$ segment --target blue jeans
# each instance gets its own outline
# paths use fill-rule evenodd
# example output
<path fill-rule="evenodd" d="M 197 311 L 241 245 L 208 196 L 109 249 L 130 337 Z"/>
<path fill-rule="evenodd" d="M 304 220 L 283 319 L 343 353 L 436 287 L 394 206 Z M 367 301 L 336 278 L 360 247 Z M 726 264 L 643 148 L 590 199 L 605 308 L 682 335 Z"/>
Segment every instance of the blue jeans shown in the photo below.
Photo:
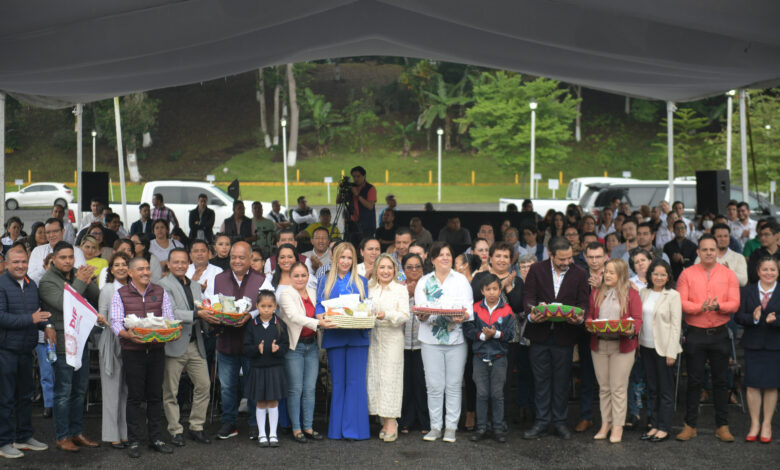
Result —
<path fill-rule="evenodd" d="M 506 430 L 504 419 L 504 385 L 506 380 L 507 358 L 504 356 L 487 363 L 474 354 L 473 359 L 473 378 L 476 388 L 476 414 L 477 428 L 481 431 L 485 431 L 490 420 L 488 414 L 489 404 L 492 409 L 492 429 L 496 432 L 502 432 Z"/>
<path fill-rule="evenodd" d="M 640 416 L 643 405 L 642 400 L 642 396 L 645 389 L 645 374 L 644 365 L 638 354 L 635 357 L 635 362 L 630 375 L 627 396 L 628 402 L 627 406 L 628 416 Z"/>
<path fill-rule="evenodd" d="M 299 342 L 294 350 L 289 350 L 285 356 L 285 367 L 288 384 L 287 408 L 293 431 L 297 432 L 303 429 L 312 430 L 315 401 L 316 380 L 318 376 L 319 366 L 318 346 L 316 342 L 305 344 Z"/>
<path fill-rule="evenodd" d="M 54 386 L 54 396 L 53 417 L 57 441 L 70 437 L 81 435 L 83 428 L 83 413 L 85 393 L 88 385 L 89 369 L 88 351 L 85 347 L 82 359 L 82 367 L 77 371 L 67 363 L 65 354 L 57 353 L 57 360 L 53 367 L 55 379 Z"/>
<path fill-rule="evenodd" d="M 250 369 L 250 361 L 246 356 L 240 355 L 230 355 L 217 352 L 218 375 L 221 387 L 222 412 L 221 417 L 221 422 L 235 425 L 237 420 L 239 402 L 243 393 L 245 381 Z M 248 421 L 250 427 L 256 426 L 256 416 L 251 406 Z M 243 369 L 243 375 L 239 377 L 239 371 Z"/>
<path fill-rule="evenodd" d="M 0 447 L 15 442 L 23 442 L 32 437 L 33 433 L 31 414 L 31 404 L 33 392 L 32 367 L 33 363 L 31 354 L 0 349 Z"/>
<path fill-rule="evenodd" d="M 46 343 L 39 343 L 36 347 L 36 353 L 38 358 L 44 404 L 44 408 L 50 408 L 53 406 L 54 384 L 54 372 L 51 364 L 47 360 Z"/>

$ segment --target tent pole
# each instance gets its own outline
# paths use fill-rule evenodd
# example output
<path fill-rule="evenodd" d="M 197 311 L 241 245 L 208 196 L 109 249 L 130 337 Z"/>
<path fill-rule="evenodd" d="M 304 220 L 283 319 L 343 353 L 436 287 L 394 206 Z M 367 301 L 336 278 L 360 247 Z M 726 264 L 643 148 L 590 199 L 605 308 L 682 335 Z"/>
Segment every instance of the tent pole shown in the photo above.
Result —
<path fill-rule="evenodd" d="M 730 90 L 727 94 L 727 129 L 726 156 L 727 160 L 726 163 L 726 167 L 729 172 L 729 178 L 731 177 L 732 165 L 732 128 L 733 102 L 734 90 Z"/>
<path fill-rule="evenodd" d="M 83 129 L 82 121 L 83 109 L 83 104 L 77 103 L 74 112 L 76 117 L 77 135 L 77 193 L 78 193 L 76 217 L 77 217 L 77 223 L 80 228 L 82 217 L 82 213 L 81 209 L 83 200 L 83 180 L 82 176 L 83 166 L 83 150 L 82 146 L 83 142 L 83 137 L 82 133 Z"/>
<path fill-rule="evenodd" d="M 747 151 L 746 112 L 746 101 L 747 91 L 744 89 L 739 89 L 739 96 L 740 128 L 741 158 L 742 195 L 743 201 L 748 201 L 748 195 L 749 191 L 748 186 Z"/>
<path fill-rule="evenodd" d="M 667 101 L 667 137 L 668 159 L 668 180 L 670 191 L 670 201 L 668 201 L 671 205 L 675 201 L 674 186 L 674 145 L 673 114 L 677 109 L 673 101 Z"/>
<path fill-rule="evenodd" d="M 0 185 L 0 198 L 3 202 L 0 206 L 0 219 L 4 224 L 5 218 L 5 109 L 6 97 L 5 93 L 0 92 L 0 180 L 3 182 Z"/>
<path fill-rule="evenodd" d="M 117 148 L 120 182 L 120 189 L 122 209 L 122 221 L 127 222 L 127 207 L 125 181 L 124 162 L 124 156 L 122 140 L 122 135 L 121 120 L 119 104 L 119 97 L 113 97 L 115 116 Z"/>

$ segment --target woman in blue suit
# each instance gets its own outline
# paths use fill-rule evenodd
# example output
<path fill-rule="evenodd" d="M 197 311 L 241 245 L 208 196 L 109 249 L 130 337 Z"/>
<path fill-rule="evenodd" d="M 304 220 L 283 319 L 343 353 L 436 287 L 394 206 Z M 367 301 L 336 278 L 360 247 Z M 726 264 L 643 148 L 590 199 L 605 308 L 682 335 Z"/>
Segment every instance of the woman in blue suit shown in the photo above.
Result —
<path fill-rule="evenodd" d="M 370 438 L 366 377 L 369 341 L 369 330 L 331 329 L 323 333 L 322 347 L 326 349 L 332 378 L 332 393 L 328 435 L 330 439 L 362 440 Z M 326 311 L 321 301 L 338 297 L 343 294 L 359 294 L 362 301 L 367 295 L 367 280 L 357 273 L 356 251 L 351 243 L 345 242 L 338 245 L 331 256 L 332 266 L 328 276 L 318 283 L 316 313 L 317 319 L 321 318 Z"/>
<path fill-rule="evenodd" d="M 778 261 L 771 257 L 764 257 L 759 260 L 757 268 L 759 282 L 742 287 L 740 308 L 734 320 L 745 328 L 741 341 L 746 367 L 745 380 L 751 424 L 746 440 L 753 443 L 760 436 L 760 443 L 770 443 L 772 434 L 771 422 L 777 401 L 780 384 L 780 321 L 776 318 L 780 310 L 780 289 L 778 289 Z M 763 422 L 759 421 L 763 394 Z"/>

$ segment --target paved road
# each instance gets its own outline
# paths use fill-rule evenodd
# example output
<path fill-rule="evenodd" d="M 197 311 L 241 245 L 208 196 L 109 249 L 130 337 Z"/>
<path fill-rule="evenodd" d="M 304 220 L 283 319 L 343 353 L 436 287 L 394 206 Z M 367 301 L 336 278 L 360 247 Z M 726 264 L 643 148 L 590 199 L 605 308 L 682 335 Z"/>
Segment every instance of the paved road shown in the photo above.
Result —
<path fill-rule="evenodd" d="M 548 437 L 534 441 L 521 440 L 521 431 L 529 426 L 510 422 L 510 435 L 506 445 L 490 441 L 477 444 L 470 442 L 465 432 L 459 432 L 457 444 L 423 442 L 417 431 L 399 438 L 397 442 L 389 444 L 376 439 L 377 426 L 372 427 L 372 440 L 359 442 L 325 441 L 300 445 L 283 435 L 279 449 L 259 449 L 247 437 L 245 424 L 240 425 L 240 435 L 227 441 L 216 441 L 209 445 L 200 445 L 188 440 L 184 449 L 176 449 L 173 456 L 162 456 L 144 448 L 141 459 L 131 461 L 124 452 L 104 446 L 97 449 L 83 450 L 77 454 L 66 454 L 53 448 L 43 452 L 28 452 L 24 458 L 12 463 L 0 460 L 0 465 L 16 468 L 77 467 L 92 467 L 115 468 L 132 465 L 142 468 L 162 468 L 176 466 L 180 468 L 257 468 L 259 463 L 265 468 L 354 468 L 358 469 L 411 468 L 447 468 L 534 469 L 553 468 L 558 469 L 615 468 L 636 469 L 665 468 L 687 469 L 740 468 L 763 469 L 779 468 L 780 444 L 776 441 L 768 445 L 741 442 L 748 427 L 748 418 L 733 405 L 730 409 L 731 428 L 738 440 L 731 444 L 720 443 L 714 436 L 714 419 L 712 406 L 703 406 L 700 420 L 699 437 L 687 443 L 672 441 L 656 444 L 638 440 L 639 432 L 625 432 L 623 443 L 617 444 L 591 440 L 595 430 L 576 435 L 572 441 L 563 441 L 556 437 Z M 54 447 L 53 423 L 40 417 L 41 408 L 34 407 L 36 436 Z M 97 439 L 100 435 L 99 406 L 85 418 L 85 435 Z M 325 431 L 325 426 L 318 413 L 314 428 Z M 207 427 L 208 434 L 216 434 L 218 422 Z M 577 414 L 574 404 L 569 418 L 572 425 Z M 675 418 L 676 425 L 683 422 L 680 409 Z M 780 434 L 780 424 L 776 414 L 775 428 Z M 513 409 L 508 412 L 513 417 L 517 410 Z"/>

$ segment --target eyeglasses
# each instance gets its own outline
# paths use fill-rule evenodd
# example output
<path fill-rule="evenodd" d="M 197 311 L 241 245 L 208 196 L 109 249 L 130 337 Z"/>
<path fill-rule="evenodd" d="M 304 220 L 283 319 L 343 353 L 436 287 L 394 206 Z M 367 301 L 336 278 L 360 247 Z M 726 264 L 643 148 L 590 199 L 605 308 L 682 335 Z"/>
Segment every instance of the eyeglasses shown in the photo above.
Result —
<path fill-rule="evenodd" d="M 420 265 L 407 265 L 405 268 L 405 270 L 418 270 L 422 269 L 422 266 Z"/>

